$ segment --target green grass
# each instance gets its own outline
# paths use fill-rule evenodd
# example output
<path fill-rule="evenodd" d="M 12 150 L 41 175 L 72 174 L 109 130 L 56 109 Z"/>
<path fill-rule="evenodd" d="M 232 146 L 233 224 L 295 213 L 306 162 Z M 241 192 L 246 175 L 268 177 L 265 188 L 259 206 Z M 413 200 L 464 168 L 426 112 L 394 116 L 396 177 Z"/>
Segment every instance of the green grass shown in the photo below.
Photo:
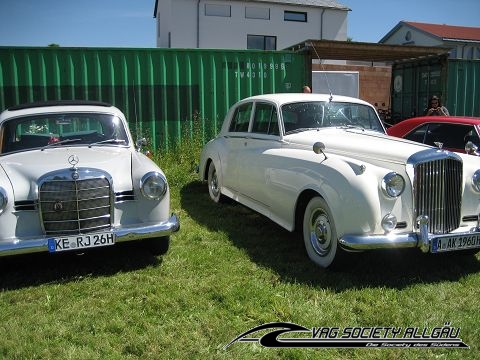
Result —
<path fill-rule="evenodd" d="M 318 359 L 474 359 L 479 357 L 480 335 L 480 264 L 479 257 L 426 256 L 415 251 L 374 252 L 355 255 L 346 269 L 334 271 L 320 269 L 309 261 L 300 239 L 263 217 L 238 204 L 215 204 L 210 201 L 206 185 L 198 181 L 194 169 L 201 145 L 188 141 L 173 151 L 156 154 L 156 159 L 165 170 L 172 189 L 172 210 L 181 216 L 181 231 L 172 236 L 170 251 L 162 257 L 154 257 L 134 243 L 99 250 L 82 255 L 64 254 L 57 256 L 37 254 L 0 258 L 0 359 Z M 448 322 L 454 327 L 461 327 L 460 337 L 470 346 L 470 350 L 433 349 L 269 349 L 254 343 L 234 343 L 226 351 L 222 348 L 240 334 L 260 324 L 280 321 L 291 322 L 308 328 L 330 326 L 342 328 L 355 326 L 436 327 Z"/>

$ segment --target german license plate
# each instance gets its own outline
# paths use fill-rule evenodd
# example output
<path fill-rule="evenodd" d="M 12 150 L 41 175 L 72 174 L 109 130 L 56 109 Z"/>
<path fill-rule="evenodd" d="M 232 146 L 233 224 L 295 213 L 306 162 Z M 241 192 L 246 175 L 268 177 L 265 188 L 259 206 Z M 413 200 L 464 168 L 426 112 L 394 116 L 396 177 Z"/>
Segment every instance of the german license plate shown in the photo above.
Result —
<path fill-rule="evenodd" d="M 432 241 L 431 252 L 433 253 L 462 250 L 478 248 L 480 251 L 480 234 L 474 234 L 468 235 L 462 234 L 464 235 L 451 236 L 435 238 Z"/>
<path fill-rule="evenodd" d="M 48 238 L 48 248 L 49 252 L 56 252 L 74 250 L 79 250 L 83 249 L 113 245 L 115 242 L 115 234 L 110 232 L 105 232 L 101 233 L 86 234 L 70 236 L 54 238 Z"/>

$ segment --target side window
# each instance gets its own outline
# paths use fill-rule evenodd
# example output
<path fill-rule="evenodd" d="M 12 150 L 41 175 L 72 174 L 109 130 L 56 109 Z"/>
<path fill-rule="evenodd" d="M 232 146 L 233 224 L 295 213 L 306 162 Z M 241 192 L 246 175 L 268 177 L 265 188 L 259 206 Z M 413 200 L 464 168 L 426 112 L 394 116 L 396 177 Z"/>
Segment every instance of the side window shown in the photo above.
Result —
<path fill-rule="evenodd" d="M 428 124 L 422 126 L 417 128 L 413 131 L 406 135 L 405 138 L 406 139 L 417 142 L 424 143 L 425 143 L 425 137 L 428 130 Z"/>
<path fill-rule="evenodd" d="M 443 147 L 447 148 L 458 149 L 463 149 L 465 145 L 467 136 L 472 132 L 473 128 L 469 125 L 451 124 L 445 124 L 430 124 L 429 130 L 426 139 L 425 143 L 429 145 L 435 145 L 435 142 L 439 142 L 443 144 Z"/>
<path fill-rule="evenodd" d="M 467 143 L 469 141 L 473 142 L 475 145 L 480 146 L 480 139 L 475 129 L 475 128 L 472 127 L 465 137 L 465 143 Z"/>
<path fill-rule="evenodd" d="M 279 135 L 278 121 L 277 112 L 274 105 L 263 103 L 257 103 L 255 108 L 254 123 L 253 121 L 252 132 L 265 134 L 272 135 Z"/>
<path fill-rule="evenodd" d="M 250 119 L 252 110 L 252 103 L 247 103 L 241 105 L 236 109 L 229 127 L 229 132 L 248 132 L 249 124 Z"/>

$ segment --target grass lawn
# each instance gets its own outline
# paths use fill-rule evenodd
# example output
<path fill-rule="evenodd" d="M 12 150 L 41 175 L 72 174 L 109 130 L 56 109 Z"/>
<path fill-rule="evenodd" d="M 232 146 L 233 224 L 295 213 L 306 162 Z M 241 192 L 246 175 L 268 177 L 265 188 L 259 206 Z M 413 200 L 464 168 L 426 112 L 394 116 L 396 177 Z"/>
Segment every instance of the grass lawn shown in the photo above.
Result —
<path fill-rule="evenodd" d="M 374 252 L 355 255 L 346 269 L 334 271 L 320 269 L 309 261 L 300 238 L 238 204 L 215 204 L 210 201 L 206 185 L 198 181 L 193 169 L 198 153 L 162 156 L 157 160 L 165 170 L 172 189 L 172 210 L 181 216 L 181 230 L 171 237 L 170 251 L 162 257 L 154 257 L 134 243 L 93 251 L 81 256 L 70 254 L 35 254 L 0 258 L 0 359 L 318 359 L 478 359 L 480 355 L 480 256 L 427 256 L 416 251 Z M 342 328 L 364 326 L 438 328 L 449 322 L 452 327 L 461 328 L 459 336 L 471 349 L 270 349 L 253 342 L 236 342 L 226 349 L 222 349 L 239 335 L 257 326 L 273 322 L 291 322 L 309 329 L 328 326 Z"/>

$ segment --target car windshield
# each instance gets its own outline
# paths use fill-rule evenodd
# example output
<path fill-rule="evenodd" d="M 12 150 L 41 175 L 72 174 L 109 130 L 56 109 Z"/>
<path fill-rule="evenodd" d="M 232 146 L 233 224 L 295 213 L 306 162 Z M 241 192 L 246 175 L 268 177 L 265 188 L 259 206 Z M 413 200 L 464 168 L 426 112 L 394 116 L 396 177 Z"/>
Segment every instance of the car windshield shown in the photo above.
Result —
<path fill-rule="evenodd" d="M 122 122 L 118 117 L 109 114 L 91 113 L 66 113 L 60 114 L 51 114 L 31 115 L 22 117 L 14 118 L 4 123 L 0 132 L 2 136 L 0 140 L 2 154 L 11 152 L 29 150 L 29 149 L 71 145 L 74 146 L 80 145 L 99 146 L 107 145 L 112 146 L 121 146 L 128 145 L 128 138 Z"/>
<path fill-rule="evenodd" d="M 281 111 L 284 124 L 285 133 L 287 134 L 306 130 L 314 128 L 335 127 L 352 127 L 377 131 L 385 133 L 384 127 L 382 126 L 381 122 L 373 108 L 366 105 L 353 103 L 341 102 L 324 102 L 319 101 L 315 102 L 301 102 L 286 104 L 282 106 Z"/>

